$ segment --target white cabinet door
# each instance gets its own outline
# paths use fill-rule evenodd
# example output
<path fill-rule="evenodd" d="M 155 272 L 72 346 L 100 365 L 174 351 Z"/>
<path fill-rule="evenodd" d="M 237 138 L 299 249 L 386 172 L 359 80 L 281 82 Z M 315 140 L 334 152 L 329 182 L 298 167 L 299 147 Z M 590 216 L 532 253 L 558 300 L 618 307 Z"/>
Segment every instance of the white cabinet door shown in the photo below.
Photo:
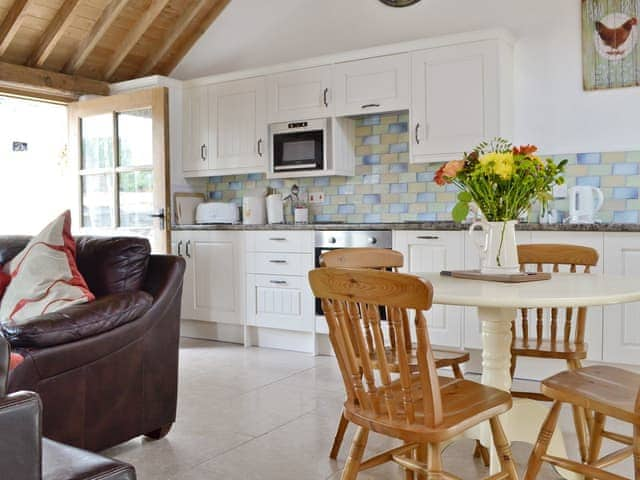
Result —
<path fill-rule="evenodd" d="M 207 231 L 209 232 L 192 232 L 184 246 L 184 253 L 192 267 L 193 296 L 192 296 L 194 319 L 222 323 L 243 323 L 243 284 L 244 270 L 242 232 Z"/>
<path fill-rule="evenodd" d="M 183 153 L 182 164 L 185 175 L 196 173 L 205 170 L 209 169 L 209 162 L 211 154 L 216 152 L 211 147 L 210 141 L 216 139 L 209 136 L 210 108 L 208 86 L 188 88 L 184 91 L 183 106 Z"/>
<path fill-rule="evenodd" d="M 183 281 L 183 289 L 181 307 L 181 319 L 195 319 L 194 304 L 194 291 L 193 268 L 192 262 L 190 260 L 185 254 L 185 246 L 189 238 L 189 232 L 181 231 L 173 231 L 172 235 L 171 250 L 174 255 L 178 255 L 185 259 L 186 265 Z"/>
<path fill-rule="evenodd" d="M 253 326 L 273 328 L 277 329 L 307 332 L 312 332 L 314 325 L 314 301 L 308 286 L 307 277 L 293 276 L 265 275 L 249 274 L 247 281 L 248 302 L 247 309 L 247 323 Z"/>
<path fill-rule="evenodd" d="M 640 364 L 640 302 L 608 306 L 604 307 L 603 332 L 603 361 L 630 364 Z M 640 234 L 628 233 L 604 233 L 605 274 L 610 274 L 640 277 Z"/>
<path fill-rule="evenodd" d="M 446 161 L 458 158 L 464 151 L 468 151 L 479 142 L 500 135 L 500 122 L 499 87 L 508 88 L 499 84 L 498 67 L 498 49 L 495 41 L 480 42 L 435 48 L 412 53 L 412 97 L 411 102 L 412 150 L 412 160 L 416 162 Z"/>
<path fill-rule="evenodd" d="M 333 68 L 334 100 L 335 104 L 334 108 L 336 116 L 344 116 L 393 111 L 408 109 L 410 92 L 409 57 L 408 53 L 335 64 Z"/>
<path fill-rule="evenodd" d="M 322 66 L 272 75 L 267 78 L 268 113 L 269 122 L 283 122 L 327 117 L 331 115 L 330 101 L 331 89 L 331 66 Z"/>
<path fill-rule="evenodd" d="M 464 348 L 482 349 L 482 331 L 476 307 L 465 307 L 464 320 Z M 465 252 L 464 269 L 480 269 L 480 258 L 478 249 L 472 239 L 467 232 L 464 232 L 465 240 Z M 525 243 L 531 243 L 531 232 L 518 230 L 516 233 L 516 241 L 518 244 Z M 482 232 L 477 231 L 472 235 L 482 236 Z"/>
<path fill-rule="evenodd" d="M 432 272 L 439 272 L 443 270 L 458 270 L 464 267 L 464 233 L 457 231 L 394 231 L 394 248 L 404 254 L 404 266 L 402 271 L 409 273 Z M 463 311 L 462 307 L 434 305 L 427 315 L 431 342 L 435 345 L 455 347 L 459 348 L 462 344 L 462 327 Z"/>
<path fill-rule="evenodd" d="M 217 122 L 215 129 L 217 133 L 217 153 L 213 167 L 217 175 L 265 172 L 267 167 L 268 159 L 265 81 L 263 76 L 216 85 L 214 89 L 216 102 Z"/>

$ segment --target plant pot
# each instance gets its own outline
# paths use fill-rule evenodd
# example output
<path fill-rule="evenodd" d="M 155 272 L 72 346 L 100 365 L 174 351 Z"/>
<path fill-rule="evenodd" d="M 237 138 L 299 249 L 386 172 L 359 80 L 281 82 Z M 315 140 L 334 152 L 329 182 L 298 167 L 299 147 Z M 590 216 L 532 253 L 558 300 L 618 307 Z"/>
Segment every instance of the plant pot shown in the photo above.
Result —
<path fill-rule="evenodd" d="M 515 233 L 515 227 L 517 220 L 495 222 L 481 221 L 474 222 L 470 227 L 469 235 L 479 251 L 481 262 L 481 272 L 487 274 L 511 274 L 520 272 Z M 485 234 L 481 237 L 483 241 L 479 241 L 478 229 Z"/>

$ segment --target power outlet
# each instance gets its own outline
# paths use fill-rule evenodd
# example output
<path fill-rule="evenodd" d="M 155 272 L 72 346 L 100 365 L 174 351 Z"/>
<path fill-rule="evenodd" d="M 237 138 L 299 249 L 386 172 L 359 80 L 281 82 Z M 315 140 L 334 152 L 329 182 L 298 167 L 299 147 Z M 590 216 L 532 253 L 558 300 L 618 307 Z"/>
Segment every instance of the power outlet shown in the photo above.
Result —
<path fill-rule="evenodd" d="M 309 203 L 312 204 L 317 204 L 324 203 L 325 201 L 325 196 L 324 192 L 318 191 L 314 192 L 310 192 L 308 193 Z"/>
<path fill-rule="evenodd" d="M 560 199 L 567 198 L 568 194 L 568 188 L 566 184 L 567 183 L 560 185 L 555 185 L 552 190 L 552 194 L 555 200 L 556 199 Z"/>

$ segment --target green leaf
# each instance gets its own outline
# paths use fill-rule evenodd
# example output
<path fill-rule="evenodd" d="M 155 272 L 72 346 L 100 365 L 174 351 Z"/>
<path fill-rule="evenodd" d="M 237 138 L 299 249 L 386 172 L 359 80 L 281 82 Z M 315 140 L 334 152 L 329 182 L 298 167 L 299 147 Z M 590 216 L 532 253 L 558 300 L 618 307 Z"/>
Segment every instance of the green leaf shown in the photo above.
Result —
<path fill-rule="evenodd" d="M 460 201 L 454 207 L 452 211 L 452 216 L 453 220 L 457 222 L 461 222 L 465 220 L 468 214 L 469 210 L 469 203 Z"/>
<path fill-rule="evenodd" d="M 457 197 L 460 202 L 465 202 L 467 203 L 472 201 L 473 199 L 472 195 L 469 192 L 465 191 L 460 191 Z"/>

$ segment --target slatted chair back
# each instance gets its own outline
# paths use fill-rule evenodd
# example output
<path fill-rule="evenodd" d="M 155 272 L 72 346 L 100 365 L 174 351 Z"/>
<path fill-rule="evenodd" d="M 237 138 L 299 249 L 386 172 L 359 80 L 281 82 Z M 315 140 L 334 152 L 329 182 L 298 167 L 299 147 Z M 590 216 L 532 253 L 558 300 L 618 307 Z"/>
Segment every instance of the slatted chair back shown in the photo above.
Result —
<path fill-rule="evenodd" d="M 530 244 L 526 245 L 518 245 L 518 253 L 521 271 L 531 271 L 532 266 L 538 273 L 544 271 L 545 266 L 551 266 L 553 272 L 560 272 L 562 267 L 568 268 L 570 273 L 590 273 L 590 268 L 597 265 L 599 254 L 595 249 L 583 246 L 564 244 Z M 573 343 L 580 345 L 584 343 L 585 323 L 587 310 L 585 306 L 575 309 L 569 308 L 565 309 L 565 321 L 561 339 L 563 343 Z M 549 333 L 545 336 L 544 319 L 544 309 L 539 308 L 534 311 L 536 316 L 535 331 L 535 341 L 540 342 L 546 337 L 552 342 L 558 342 L 558 308 L 550 309 Z M 529 309 L 521 309 L 522 331 L 523 339 L 530 340 Z M 572 329 L 575 312 L 575 328 Z M 512 331 L 515 338 L 515 327 Z"/>
<path fill-rule="evenodd" d="M 443 420 L 442 403 L 436 367 L 429 339 L 425 312 L 431 308 L 433 293 L 431 284 L 411 275 L 367 269 L 319 268 L 308 273 L 313 294 L 322 300 L 323 309 L 329 326 L 329 335 L 342 374 L 347 396 L 347 404 L 360 409 L 367 415 L 401 421 L 407 424 L 421 424 L 430 427 L 438 426 Z M 397 344 L 397 363 L 390 364 L 386 355 L 380 316 L 380 306 L 385 307 L 399 337 Z M 404 336 L 413 334 L 399 327 L 411 310 L 415 311 L 415 331 L 418 365 L 410 365 L 408 345 L 412 345 L 412 339 Z M 397 367 L 398 374 L 391 375 Z M 371 331 L 371 336 L 366 335 L 365 331 Z"/>
<path fill-rule="evenodd" d="M 395 250 L 375 248 L 347 248 L 345 249 L 339 249 L 326 252 L 320 257 L 320 266 L 330 267 L 364 268 L 397 270 L 403 266 L 404 261 L 403 254 Z"/>

